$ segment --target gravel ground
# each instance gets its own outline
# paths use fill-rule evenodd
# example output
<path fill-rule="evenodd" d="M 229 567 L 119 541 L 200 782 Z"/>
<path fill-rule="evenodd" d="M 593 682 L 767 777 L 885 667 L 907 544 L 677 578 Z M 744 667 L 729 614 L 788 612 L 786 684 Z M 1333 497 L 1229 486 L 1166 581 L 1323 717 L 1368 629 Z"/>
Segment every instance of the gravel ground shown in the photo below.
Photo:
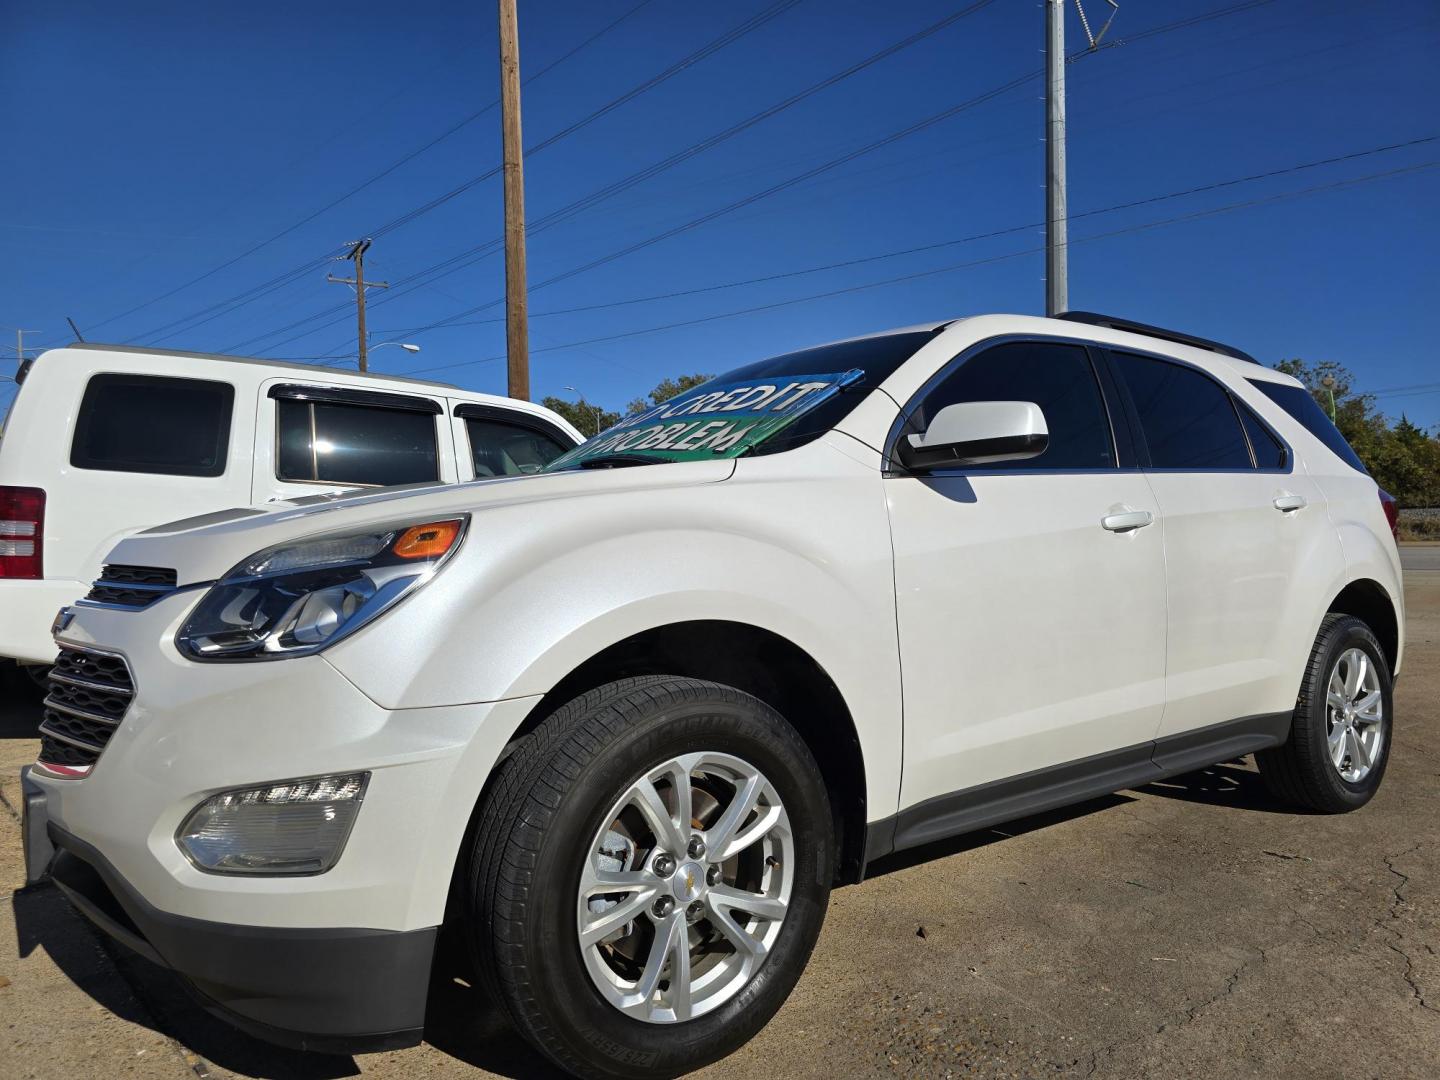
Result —
<path fill-rule="evenodd" d="M 792 998 L 759 1038 L 703 1075 L 745 1078 L 863 1076 L 966 1077 L 1434 1077 L 1440 1074 L 1440 557 L 1440 548 L 1407 547 L 1408 653 L 1398 691 L 1395 745 L 1385 786 L 1367 809 L 1341 818 L 1296 814 L 1266 797 L 1248 760 L 1015 823 L 887 862 L 864 885 L 837 891 L 816 954 Z M 440 973 L 425 1045 L 406 1051 L 352 1058 L 294 1054 L 243 1037 L 200 1011 L 172 978 L 98 938 L 50 887 L 24 890 L 17 821 L 18 768 L 34 755 L 35 698 L 12 684 L 0 704 L 0 950 L 0 1077 L 452 1077 L 552 1075 L 478 996 Z"/>

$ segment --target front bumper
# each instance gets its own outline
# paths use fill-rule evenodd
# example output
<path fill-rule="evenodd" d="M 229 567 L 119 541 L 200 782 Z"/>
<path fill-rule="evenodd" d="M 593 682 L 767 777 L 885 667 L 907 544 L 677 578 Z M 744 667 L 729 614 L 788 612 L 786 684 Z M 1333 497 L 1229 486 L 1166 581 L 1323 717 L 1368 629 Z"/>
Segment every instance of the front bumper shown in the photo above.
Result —
<path fill-rule="evenodd" d="M 422 1036 L 429 974 L 438 928 L 398 931 L 343 928 L 303 929 L 226 924 L 165 913 L 148 902 L 97 849 L 47 821 L 45 791 L 26 771 L 22 773 L 27 881 L 51 880 L 76 910 L 101 930 L 142 957 L 182 976 L 208 1010 L 258 1038 L 303 1050 L 354 1053 L 392 1049 L 416 1044 Z"/>
<path fill-rule="evenodd" d="M 174 596 L 138 613 L 80 606 L 60 642 L 70 648 L 100 648 L 127 659 L 136 694 L 92 770 L 84 779 L 66 779 L 37 766 L 25 775 L 27 877 L 52 880 L 85 916 L 137 952 L 180 973 L 216 1012 L 262 1038 L 307 1049 L 370 1049 L 414 1042 L 423 1019 L 430 959 L 462 844 L 481 791 L 506 743 L 538 698 L 404 710 L 383 709 L 320 656 L 248 664 L 195 664 L 177 655 L 170 642 L 193 597 Z M 205 872 L 191 863 L 176 843 L 176 830 L 197 804 L 222 791 L 291 778 L 370 772 L 364 801 L 338 863 L 325 873 L 303 876 L 228 875 Z"/>

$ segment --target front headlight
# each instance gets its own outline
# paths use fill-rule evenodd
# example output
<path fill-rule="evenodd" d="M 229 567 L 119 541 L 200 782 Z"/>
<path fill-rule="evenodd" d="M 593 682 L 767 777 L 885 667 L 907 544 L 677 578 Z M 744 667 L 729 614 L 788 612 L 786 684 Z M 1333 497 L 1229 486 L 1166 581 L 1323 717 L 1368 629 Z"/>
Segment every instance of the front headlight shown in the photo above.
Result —
<path fill-rule="evenodd" d="M 459 545 L 468 519 L 458 518 L 312 538 L 263 550 L 242 562 L 211 588 L 177 635 L 177 648 L 195 660 L 260 660 L 315 653 L 361 628 L 428 580 Z"/>

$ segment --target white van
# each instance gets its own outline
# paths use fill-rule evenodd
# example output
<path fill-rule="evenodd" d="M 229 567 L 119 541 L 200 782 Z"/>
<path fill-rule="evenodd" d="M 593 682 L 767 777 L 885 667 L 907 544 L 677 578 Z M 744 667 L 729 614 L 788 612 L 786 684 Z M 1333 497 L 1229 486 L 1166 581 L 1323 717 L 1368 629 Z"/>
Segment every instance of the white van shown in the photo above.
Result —
<path fill-rule="evenodd" d="M 577 430 L 554 412 L 529 402 L 466 391 L 438 383 L 265 360 L 95 344 L 77 344 L 46 352 L 25 368 L 0 441 L 0 658 L 48 665 L 56 655 L 49 628 L 58 608 L 83 596 L 96 578 L 109 579 L 121 590 L 160 585 L 119 566 L 102 567 L 103 558 L 123 535 L 160 523 L 234 508 L 364 487 L 456 482 L 533 472 L 583 440 Z"/>

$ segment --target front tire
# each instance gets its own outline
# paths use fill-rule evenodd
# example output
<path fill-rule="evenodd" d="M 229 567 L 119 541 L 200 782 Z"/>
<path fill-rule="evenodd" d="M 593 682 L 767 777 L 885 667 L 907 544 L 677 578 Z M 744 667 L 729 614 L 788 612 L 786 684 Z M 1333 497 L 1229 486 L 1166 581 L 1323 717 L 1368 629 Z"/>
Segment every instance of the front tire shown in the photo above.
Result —
<path fill-rule="evenodd" d="M 830 806 L 815 759 L 794 729 L 768 705 L 731 687 L 684 678 L 648 677 L 610 683 L 571 701 L 545 720 L 503 764 L 482 809 L 468 877 L 466 913 L 478 968 L 520 1032 L 561 1067 L 586 1078 L 669 1078 L 724 1057 L 753 1036 L 780 1007 L 802 972 L 823 922 L 834 865 Z"/>
<path fill-rule="evenodd" d="M 1378 790 L 1387 765 L 1392 739 L 1392 678 L 1386 656 L 1368 625 L 1356 617 L 1331 612 L 1323 620 L 1308 662 L 1293 717 L 1289 740 L 1282 746 L 1257 753 L 1256 760 L 1263 779 L 1275 797 L 1323 813 L 1344 813 L 1364 806 Z"/>

